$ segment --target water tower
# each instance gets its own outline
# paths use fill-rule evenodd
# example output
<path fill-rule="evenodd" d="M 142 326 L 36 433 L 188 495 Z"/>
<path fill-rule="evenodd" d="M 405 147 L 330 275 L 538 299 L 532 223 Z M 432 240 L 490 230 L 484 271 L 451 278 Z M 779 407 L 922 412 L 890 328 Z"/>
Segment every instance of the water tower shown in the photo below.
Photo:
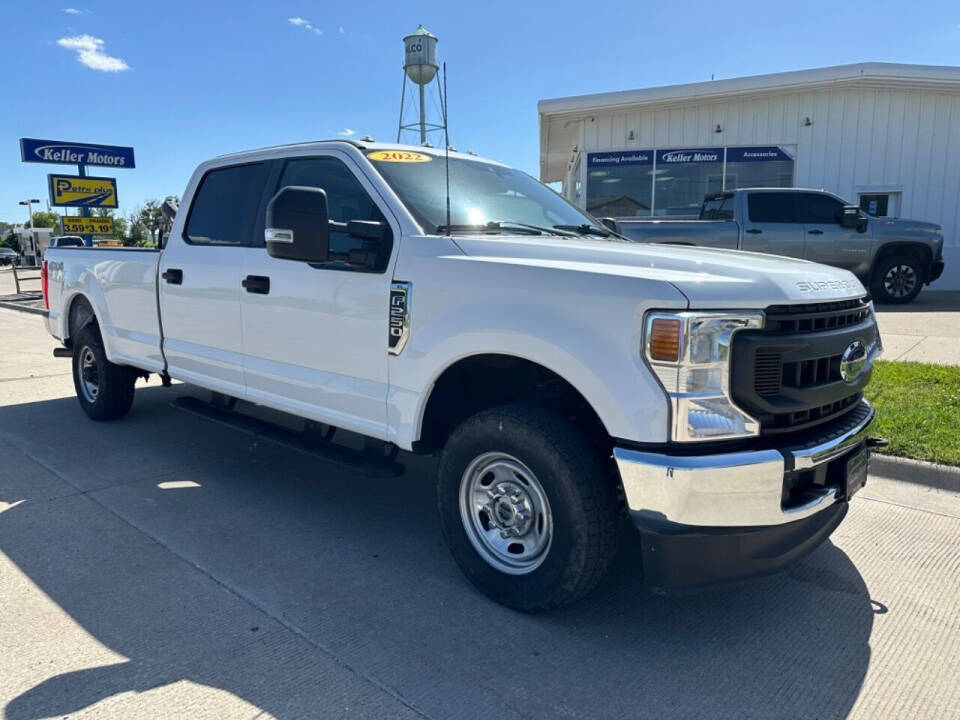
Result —
<path fill-rule="evenodd" d="M 438 73 L 439 66 L 436 57 L 437 37 L 420 25 L 404 38 L 404 72 L 397 142 L 400 142 L 404 131 L 419 133 L 419 144 L 425 144 L 428 140 L 428 133 L 445 130 L 445 117 L 444 98 L 440 88 Z M 417 87 L 419 113 L 415 122 L 405 122 L 407 90 L 408 81 Z M 432 122 L 428 120 L 426 103 L 427 95 L 435 94 L 439 104 L 439 122 Z"/>

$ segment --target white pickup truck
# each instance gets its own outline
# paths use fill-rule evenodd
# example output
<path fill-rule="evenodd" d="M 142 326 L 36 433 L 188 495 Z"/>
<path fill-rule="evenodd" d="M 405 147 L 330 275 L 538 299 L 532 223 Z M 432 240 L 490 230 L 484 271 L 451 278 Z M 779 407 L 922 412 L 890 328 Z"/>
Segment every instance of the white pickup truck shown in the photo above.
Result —
<path fill-rule="evenodd" d="M 369 142 L 330 141 L 276 147 L 216 158 L 196 168 L 163 250 L 53 248 L 44 262 L 48 328 L 71 357 L 80 407 L 94 420 L 115 420 L 131 410 L 137 378 L 153 372 L 213 391 L 211 403 L 192 396 L 175 400 L 177 407 L 371 473 L 398 474 L 397 450 L 439 454 L 438 505 L 442 528 L 455 560 L 475 586 L 497 601 L 525 611 L 545 611 L 582 596 L 599 582 L 615 554 L 622 516 L 628 515 L 641 532 L 646 584 L 665 592 L 775 571 L 815 547 L 837 527 L 866 475 L 873 409 L 862 397 L 881 344 L 868 295 L 849 271 L 761 254 L 628 242 L 521 171 L 467 154 Z M 262 420 L 259 405 L 303 418 L 301 434 Z M 365 436 L 366 454 L 341 441 L 334 428 Z"/>

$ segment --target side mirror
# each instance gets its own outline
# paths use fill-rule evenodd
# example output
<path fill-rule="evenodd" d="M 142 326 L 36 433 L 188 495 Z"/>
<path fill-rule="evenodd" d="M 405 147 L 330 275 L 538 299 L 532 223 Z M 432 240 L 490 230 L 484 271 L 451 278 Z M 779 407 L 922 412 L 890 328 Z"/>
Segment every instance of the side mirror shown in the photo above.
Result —
<path fill-rule="evenodd" d="M 619 232 L 616 221 L 612 218 L 606 217 L 604 218 L 600 218 L 600 222 L 606 227 L 610 230 L 614 232 Z"/>
<path fill-rule="evenodd" d="M 861 223 L 860 208 L 855 205 L 845 205 L 840 212 L 840 215 L 838 219 L 840 225 L 845 228 L 852 229 L 856 229 Z"/>
<path fill-rule="evenodd" d="M 267 252 L 272 257 L 315 263 L 327 262 L 329 256 L 329 243 L 330 225 L 327 198 L 324 189 L 302 186 L 285 186 L 276 193 L 267 206 L 265 237 Z"/>

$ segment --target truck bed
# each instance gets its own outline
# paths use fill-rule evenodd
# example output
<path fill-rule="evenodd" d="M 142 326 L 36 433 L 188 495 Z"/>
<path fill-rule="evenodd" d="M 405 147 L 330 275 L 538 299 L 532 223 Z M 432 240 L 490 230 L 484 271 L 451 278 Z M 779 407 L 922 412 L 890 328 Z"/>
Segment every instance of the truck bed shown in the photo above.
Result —
<path fill-rule="evenodd" d="M 49 314 L 47 321 L 50 332 L 63 341 L 70 342 L 69 317 L 74 300 L 82 293 L 90 298 L 97 317 L 108 358 L 113 362 L 130 365 L 150 371 L 161 371 L 164 366 L 161 354 L 161 334 L 157 301 L 157 272 L 160 256 L 160 250 L 144 248 L 91 248 L 66 247 L 49 249 L 43 258 L 48 265 L 49 281 Z"/>
<path fill-rule="evenodd" d="M 713 220 L 629 219 L 616 221 L 618 231 L 626 237 L 637 242 L 683 244 L 717 248 L 735 249 L 739 247 L 739 226 L 735 221 Z"/>

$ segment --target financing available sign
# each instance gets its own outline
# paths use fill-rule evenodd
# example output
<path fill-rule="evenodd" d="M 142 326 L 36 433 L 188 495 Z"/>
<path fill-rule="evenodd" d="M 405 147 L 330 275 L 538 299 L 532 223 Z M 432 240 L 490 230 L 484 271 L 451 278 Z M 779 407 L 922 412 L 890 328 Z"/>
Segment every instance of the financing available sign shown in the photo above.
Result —
<path fill-rule="evenodd" d="M 93 207 L 118 208 L 116 180 L 111 178 L 49 174 L 48 178 L 49 184 L 49 194 L 51 205 L 59 207 Z"/>
<path fill-rule="evenodd" d="M 58 141 L 29 138 L 20 138 L 21 156 L 23 162 L 84 165 L 101 166 L 126 169 L 135 167 L 134 152 L 132 147 Z"/>
<path fill-rule="evenodd" d="M 63 217 L 62 220 L 64 234 L 79 235 L 109 235 L 114 233 L 113 221 L 111 218 L 89 217 Z"/>

